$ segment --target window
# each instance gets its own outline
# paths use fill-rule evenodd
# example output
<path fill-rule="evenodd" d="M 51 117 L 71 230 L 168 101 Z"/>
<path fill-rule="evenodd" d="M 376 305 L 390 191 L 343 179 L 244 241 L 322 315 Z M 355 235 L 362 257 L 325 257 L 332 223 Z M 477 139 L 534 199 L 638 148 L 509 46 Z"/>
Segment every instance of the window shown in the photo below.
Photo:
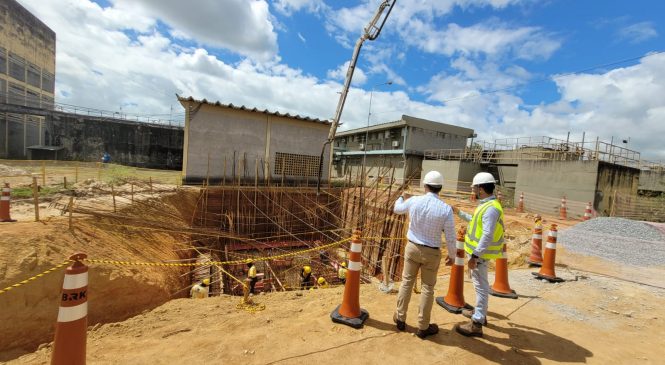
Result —
<path fill-rule="evenodd" d="M 41 107 L 47 109 L 53 109 L 54 105 L 54 99 L 46 95 L 41 95 Z"/>
<path fill-rule="evenodd" d="M 9 55 L 9 75 L 15 79 L 20 81 L 25 82 L 25 75 L 26 67 L 24 59 L 10 52 Z"/>
<path fill-rule="evenodd" d="M 40 95 L 37 93 L 27 89 L 26 94 L 26 104 L 27 106 L 36 107 L 40 107 Z"/>
<path fill-rule="evenodd" d="M 6 82 L 4 79 L 0 79 L 0 102 L 5 103 L 7 102 L 7 91 L 6 86 L 7 88 Z"/>
<path fill-rule="evenodd" d="M 0 47 L 0 74 L 7 74 L 7 60 L 6 51 L 4 48 Z"/>
<path fill-rule="evenodd" d="M 54 75 L 48 72 L 44 71 L 42 73 L 42 90 L 50 93 L 54 93 Z"/>
<path fill-rule="evenodd" d="M 23 86 L 18 84 L 12 83 L 10 81 L 8 91 L 8 103 L 15 104 L 24 105 L 25 101 L 25 90 Z"/>
<path fill-rule="evenodd" d="M 28 66 L 27 73 L 27 83 L 32 86 L 39 88 L 41 87 L 41 69 L 35 65 L 30 63 Z"/>
<path fill-rule="evenodd" d="M 278 152 L 276 154 L 274 166 L 274 174 L 277 176 L 292 176 L 313 177 L 317 177 L 320 165 L 320 156 L 295 154 Z"/>

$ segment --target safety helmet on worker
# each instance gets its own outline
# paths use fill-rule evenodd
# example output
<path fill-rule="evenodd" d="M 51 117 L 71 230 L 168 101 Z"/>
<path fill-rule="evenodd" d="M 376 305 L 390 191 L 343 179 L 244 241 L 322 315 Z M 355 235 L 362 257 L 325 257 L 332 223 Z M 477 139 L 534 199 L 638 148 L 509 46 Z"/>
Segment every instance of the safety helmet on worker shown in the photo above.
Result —
<path fill-rule="evenodd" d="M 342 267 L 346 268 L 347 266 L 346 262 L 342 262 L 341 265 Z"/>
<path fill-rule="evenodd" d="M 471 187 L 476 186 L 484 184 L 495 184 L 496 180 L 494 179 L 493 175 L 487 172 L 479 172 L 474 176 Z"/>
<path fill-rule="evenodd" d="M 428 172 L 423 179 L 422 182 L 423 185 L 428 185 L 436 187 L 442 187 L 444 182 L 444 179 L 442 174 L 437 171 L 432 170 Z"/>
<path fill-rule="evenodd" d="M 202 284 L 208 286 L 206 285 L 210 285 L 210 280 L 211 279 L 207 278 L 202 280 Z"/>
<path fill-rule="evenodd" d="M 319 277 L 317 281 L 319 285 L 324 285 L 326 282 L 325 278 L 323 277 Z"/>
<path fill-rule="evenodd" d="M 310 274 L 311 272 L 311 267 L 307 265 L 303 267 L 303 272 L 306 274 Z"/>

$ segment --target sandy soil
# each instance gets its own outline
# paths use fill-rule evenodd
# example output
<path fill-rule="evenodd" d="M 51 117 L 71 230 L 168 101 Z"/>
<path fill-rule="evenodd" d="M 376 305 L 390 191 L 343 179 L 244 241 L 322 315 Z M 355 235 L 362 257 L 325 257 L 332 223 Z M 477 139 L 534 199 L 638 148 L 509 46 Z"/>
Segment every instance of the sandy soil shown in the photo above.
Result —
<path fill-rule="evenodd" d="M 568 281 L 560 284 L 544 283 L 533 278 L 523 263 L 529 251 L 534 216 L 507 210 L 506 223 L 512 286 L 521 296 L 515 300 L 492 297 L 490 301 L 490 323 L 483 339 L 467 339 L 452 332 L 452 325 L 464 320 L 461 316 L 450 314 L 435 304 L 432 319 L 442 329 L 438 335 L 424 341 L 414 336 L 418 296 L 414 294 L 405 333 L 396 332 L 392 319 L 397 296 L 380 292 L 373 283 L 361 287 L 361 305 L 371 313 L 364 329 L 357 330 L 330 322 L 330 313 L 341 301 L 343 288 L 305 292 L 283 292 L 257 296 L 255 300 L 266 305 L 266 310 L 252 314 L 236 308 L 239 298 L 224 296 L 202 300 L 174 299 L 173 289 L 187 285 L 179 272 L 169 272 L 163 269 L 107 266 L 93 267 L 90 281 L 88 355 L 89 363 L 110 364 L 238 363 L 249 364 L 298 364 L 309 362 L 356 364 L 429 363 L 490 363 L 513 364 L 566 363 L 663 364 L 665 332 L 665 268 L 645 269 L 618 265 L 596 258 L 569 254 L 563 246 L 557 252 L 557 274 Z M 137 235 L 123 229 L 103 230 L 98 221 L 80 222 L 73 234 L 67 230 L 67 221 L 56 208 L 43 222 L 35 222 L 30 205 L 12 207 L 12 216 L 20 222 L 0 224 L 0 287 L 4 287 L 55 265 L 74 251 L 84 250 L 92 257 L 138 261 L 177 260 L 178 240 L 168 235 L 155 233 Z M 48 364 L 62 276 L 60 272 L 0 295 L 0 361 L 19 364 Z M 442 266 L 435 294 L 442 297 L 447 292 L 449 269 Z M 545 229 L 553 222 L 564 228 L 576 223 L 545 216 Z M 109 207 L 107 198 L 86 198 L 89 204 Z M 470 282 L 465 282 L 466 301 L 473 303 L 475 296 Z M 459 201 L 464 210 L 472 211 L 471 203 Z"/>
<path fill-rule="evenodd" d="M 442 332 L 426 341 L 413 336 L 418 294 L 412 297 L 406 332 L 397 332 L 391 320 L 397 296 L 379 292 L 373 284 L 361 287 L 361 306 L 371 313 L 364 329 L 357 330 L 330 322 L 329 314 L 341 300 L 342 288 L 305 292 L 284 292 L 258 296 L 257 300 L 266 305 L 266 310 L 253 314 L 236 309 L 238 298 L 225 296 L 199 300 L 177 299 L 123 322 L 96 326 L 90 329 L 88 340 L 88 363 L 174 364 L 179 363 L 300 364 L 315 361 L 321 363 L 370 364 L 422 363 L 443 364 L 487 363 L 516 364 L 567 363 L 628 364 L 662 364 L 665 353 L 662 343 L 665 330 L 665 291 L 592 274 L 566 270 L 557 273 L 570 281 L 560 284 L 544 283 L 534 279 L 528 269 L 511 272 L 511 285 L 521 296 L 515 300 L 490 297 L 490 320 L 483 339 L 467 339 L 453 332 L 451 326 L 464 320 L 462 316 L 450 314 L 435 304 L 431 320 L 440 326 Z M 47 344 L 35 353 L 23 356 L 9 364 L 39 364 L 49 362 L 50 348 Z M 438 281 L 436 294 L 441 295 L 447 291 L 447 276 Z M 474 298 L 471 284 L 467 282 L 465 288 L 467 301 Z"/>

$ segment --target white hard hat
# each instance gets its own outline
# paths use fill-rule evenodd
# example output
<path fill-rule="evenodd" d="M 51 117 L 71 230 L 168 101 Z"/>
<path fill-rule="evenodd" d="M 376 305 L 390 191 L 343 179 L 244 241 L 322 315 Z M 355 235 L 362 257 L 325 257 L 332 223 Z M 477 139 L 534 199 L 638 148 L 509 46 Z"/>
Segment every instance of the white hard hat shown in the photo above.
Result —
<path fill-rule="evenodd" d="M 487 184 L 490 183 L 495 184 L 496 182 L 492 174 L 485 172 L 480 172 L 475 175 L 473 179 L 472 184 L 471 186 L 475 186 L 483 184 Z"/>
<path fill-rule="evenodd" d="M 429 171 L 425 176 L 423 180 L 422 181 L 423 185 L 437 186 L 439 187 L 443 185 L 444 179 L 442 175 L 442 174 L 437 171 Z"/>

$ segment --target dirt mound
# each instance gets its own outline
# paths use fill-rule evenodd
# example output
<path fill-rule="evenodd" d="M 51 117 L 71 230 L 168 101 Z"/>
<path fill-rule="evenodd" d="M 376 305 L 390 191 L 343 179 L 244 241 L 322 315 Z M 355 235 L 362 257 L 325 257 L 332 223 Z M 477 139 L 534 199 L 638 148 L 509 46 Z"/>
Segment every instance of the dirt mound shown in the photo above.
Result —
<path fill-rule="evenodd" d="M 65 220 L 57 217 L 47 221 L 39 222 L 0 223 L 3 243 L 0 247 L 0 288 L 4 288 L 42 272 L 62 262 L 75 252 L 85 252 L 89 258 L 131 261 L 156 262 L 181 259 L 178 253 L 186 239 L 181 236 L 154 231 L 137 233 L 122 227 L 122 221 L 99 218 L 76 220 L 74 231 L 69 231 Z M 176 289 L 187 286 L 186 268 L 143 267 L 139 266 L 117 266 L 90 264 L 89 284 L 89 321 L 91 325 L 123 320 L 172 299 Z M 35 349 L 40 344 L 51 340 L 53 335 L 53 325 L 57 316 L 64 271 L 62 269 L 0 295 L 0 324 L 0 348 L 4 350 L 0 356 L 1 361 Z M 175 297 L 186 295 L 186 292 L 175 293 Z"/>

